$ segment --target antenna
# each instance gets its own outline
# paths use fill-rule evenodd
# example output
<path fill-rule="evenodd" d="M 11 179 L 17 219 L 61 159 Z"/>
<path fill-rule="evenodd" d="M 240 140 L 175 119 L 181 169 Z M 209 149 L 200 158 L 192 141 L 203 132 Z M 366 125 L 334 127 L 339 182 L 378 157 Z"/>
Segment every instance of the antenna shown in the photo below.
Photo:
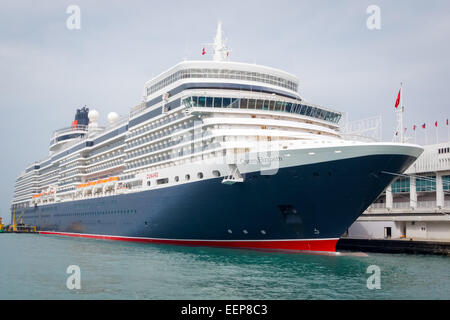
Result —
<path fill-rule="evenodd" d="M 213 52 L 213 61 L 225 61 L 228 59 L 230 51 L 226 45 L 226 39 L 224 39 L 223 35 L 222 26 L 222 22 L 218 20 L 218 24 L 215 38 L 213 44 L 205 44 L 205 46 L 212 46 Z M 203 49 L 203 53 L 201 54 L 205 55 L 206 51 L 204 47 Z"/>
<path fill-rule="evenodd" d="M 225 43 L 223 37 L 222 24 L 219 20 L 216 35 L 214 42 L 214 53 L 213 60 L 216 61 L 224 61 L 226 58 L 226 48 Z"/>

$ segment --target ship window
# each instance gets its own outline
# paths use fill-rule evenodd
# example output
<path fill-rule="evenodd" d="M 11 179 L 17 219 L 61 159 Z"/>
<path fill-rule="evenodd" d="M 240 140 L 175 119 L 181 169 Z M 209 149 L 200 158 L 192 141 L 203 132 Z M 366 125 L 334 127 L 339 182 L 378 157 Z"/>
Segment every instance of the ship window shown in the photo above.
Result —
<path fill-rule="evenodd" d="M 213 173 L 213 176 L 218 177 L 220 177 L 220 172 L 217 170 L 215 170 L 211 173 Z"/>
<path fill-rule="evenodd" d="M 310 116 L 312 115 L 312 110 L 314 109 L 310 106 L 307 106 L 306 110 L 305 115 Z"/>
<path fill-rule="evenodd" d="M 286 106 L 285 112 L 286 110 L 286 112 L 290 112 L 291 111 L 292 103 L 287 103 Z"/>
<path fill-rule="evenodd" d="M 203 173 L 201 172 L 200 171 L 197 175 L 199 179 L 202 179 L 203 177 Z"/>
<path fill-rule="evenodd" d="M 289 102 L 268 100 L 245 99 L 214 97 L 196 97 L 187 98 L 186 100 L 192 103 L 194 107 L 234 108 L 251 109 L 264 110 L 279 111 L 299 114 L 320 119 L 331 122 L 338 123 L 341 117 L 339 114 L 303 104 L 297 104 Z M 448 153 L 447 148 L 438 150 L 439 153 Z"/>
<path fill-rule="evenodd" d="M 311 115 L 313 117 L 314 117 L 318 118 L 320 113 L 320 110 L 314 107 L 312 112 Z"/>
<path fill-rule="evenodd" d="M 189 181 L 190 179 L 190 175 L 188 174 L 185 175 L 185 180 Z"/>
<path fill-rule="evenodd" d="M 260 110 L 264 109 L 263 108 L 264 101 L 262 100 L 257 100 L 256 103 L 256 109 Z"/>
<path fill-rule="evenodd" d="M 175 176 L 174 180 L 176 181 L 174 182 L 179 182 L 179 177 L 177 176 Z"/>
<path fill-rule="evenodd" d="M 147 181 L 147 186 L 151 186 L 151 181 Z"/>
<path fill-rule="evenodd" d="M 211 97 L 207 97 L 206 100 L 206 107 L 212 107 L 213 105 L 213 98 Z"/>
<path fill-rule="evenodd" d="M 185 98 L 184 100 L 183 98 L 183 104 L 187 107 L 191 106 L 190 105 L 190 99 L 189 98 Z"/>
<path fill-rule="evenodd" d="M 274 110 L 275 101 L 270 101 L 269 108 L 270 110 Z"/>
<path fill-rule="evenodd" d="M 276 101 L 275 107 L 275 111 L 281 111 L 282 107 L 282 102 L 280 101 Z"/>
<path fill-rule="evenodd" d="M 216 98 L 218 97 L 214 98 L 214 107 L 219 108 L 223 107 L 222 106 L 222 98 Z"/>
<path fill-rule="evenodd" d="M 205 97 L 198 97 L 198 106 L 201 107 L 205 107 L 206 99 Z"/>
<path fill-rule="evenodd" d="M 231 103 L 231 99 L 229 98 L 223 98 L 223 107 L 225 108 L 229 107 L 230 103 Z"/>

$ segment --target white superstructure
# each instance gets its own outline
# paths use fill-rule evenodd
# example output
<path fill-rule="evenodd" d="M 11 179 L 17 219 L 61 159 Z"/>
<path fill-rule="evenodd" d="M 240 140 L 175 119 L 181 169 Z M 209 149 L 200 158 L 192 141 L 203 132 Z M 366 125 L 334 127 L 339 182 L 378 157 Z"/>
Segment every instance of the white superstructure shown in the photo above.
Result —
<path fill-rule="evenodd" d="M 144 84 L 144 102 L 131 109 L 129 116 L 120 119 L 115 115 L 109 115 L 109 125 L 105 128 L 97 126 L 98 114 L 91 110 L 88 125 L 76 125 L 56 132 L 51 139 L 50 154 L 47 158 L 28 167 L 17 179 L 14 198 L 12 203 L 13 209 L 127 193 L 220 177 L 224 183 L 243 183 L 243 173 L 255 171 L 269 171 L 284 167 L 379 154 L 399 154 L 412 152 L 411 156 L 417 156 L 418 151 L 407 145 L 356 142 L 343 139 L 339 125 L 342 113 L 306 102 L 298 94 L 299 79 L 286 72 L 272 68 L 251 64 L 228 61 L 220 24 L 216 35 L 213 61 L 183 61 Z"/>

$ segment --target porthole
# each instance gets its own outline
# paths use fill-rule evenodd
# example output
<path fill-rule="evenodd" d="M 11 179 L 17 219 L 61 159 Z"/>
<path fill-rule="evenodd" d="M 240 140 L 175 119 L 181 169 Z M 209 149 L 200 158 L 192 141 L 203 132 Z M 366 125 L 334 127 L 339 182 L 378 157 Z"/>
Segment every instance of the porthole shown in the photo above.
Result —
<path fill-rule="evenodd" d="M 215 170 L 211 173 L 213 173 L 213 176 L 218 177 L 220 177 L 220 172 L 217 170 Z"/>
<path fill-rule="evenodd" d="M 175 176 L 174 180 L 176 181 L 174 182 L 179 182 L 179 177 L 177 176 Z"/>
<path fill-rule="evenodd" d="M 265 230 L 261 230 L 261 234 L 265 235 L 266 233 L 266 231 Z"/>
<path fill-rule="evenodd" d="M 232 230 L 230 229 L 228 229 L 228 233 L 231 234 L 232 234 Z"/>
<path fill-rule="evenodd" d="M 169 180 L 168 178 L 164 178 L 162 179 L 158 179 L 157 182 L 158 185 L 165 184 L 166 184 L 170 181 Z"/>
<path fill-rule="evenodd" d="M 190 179 L 190 175 L 188 174 L 185 175 L 185 180 L 189 181 Z"/>
<path fill-rule="evenodd" d="M 248 234 L 248 232 L 245 228 L 243 231 L 244 234 Z"/>
<path fill-rule="evenodd" d="M 151 187 L 149 186 L 151 186 L 151 181 L 147 181 L 147 186 Z"/>
<path fill-rule="evenodd" d="M 199 179 L 202 179 L 203 177 L 203 173 L 201 172 L 200 171 L 197 175 Z"/>

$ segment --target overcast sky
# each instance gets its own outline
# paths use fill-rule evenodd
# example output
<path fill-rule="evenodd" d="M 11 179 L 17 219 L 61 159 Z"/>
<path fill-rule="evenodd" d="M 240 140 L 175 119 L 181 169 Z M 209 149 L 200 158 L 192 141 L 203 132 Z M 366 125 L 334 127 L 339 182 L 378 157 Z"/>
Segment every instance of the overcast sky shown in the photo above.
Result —
<path fill-rule="evenodd" d="M 106 114 L 112 110 L 124 115 L 140 101 L 146 81 L 184 59 L 201 60 L 202 44 L 212 42 L 218 19 L 222 20 L 224 32 L 231 50 L 231 60 L 260 64 L 282 69 L 300 77 L 300 95 L 307 101 L 348 113 L 351 121 L 381 114 L 383 122 L 383 139 L 391 141 L 395 126 L 394 106 L 400 82 L 404 82 L 405 127 L 412 132 L 412 126 L 428 123 L 428 143 L 437 141 L 434 122 L 438 121 L 439 142 L 447 141 L 446 119 L 450 117 L 448 95 L 450 80 L 450 1 L 274 1 L 227 0 L 223 1 L 37 1 L 3 0 L 0 6 L 0 99 L 2 144 L 0 198 L 0 215 L 7 218 L 16 176 L 29 164 L 47 155 L 50 136 L 55 129 L 70 125 L 77 108 L 85 105 L 99 110 L 101 122 L 106 122 Z M 78 5 L 81 10 L 81 30 L 69 30 L 66 26 L 68 5 Z M 378 5 L 381 11 L 381 30 L 368 30 L 366 23 L 369 16 L 366 12 L 368 5 Z M 424 143 L 424 130 L 419 129 L 416 137 L 418 142 Z"/>

